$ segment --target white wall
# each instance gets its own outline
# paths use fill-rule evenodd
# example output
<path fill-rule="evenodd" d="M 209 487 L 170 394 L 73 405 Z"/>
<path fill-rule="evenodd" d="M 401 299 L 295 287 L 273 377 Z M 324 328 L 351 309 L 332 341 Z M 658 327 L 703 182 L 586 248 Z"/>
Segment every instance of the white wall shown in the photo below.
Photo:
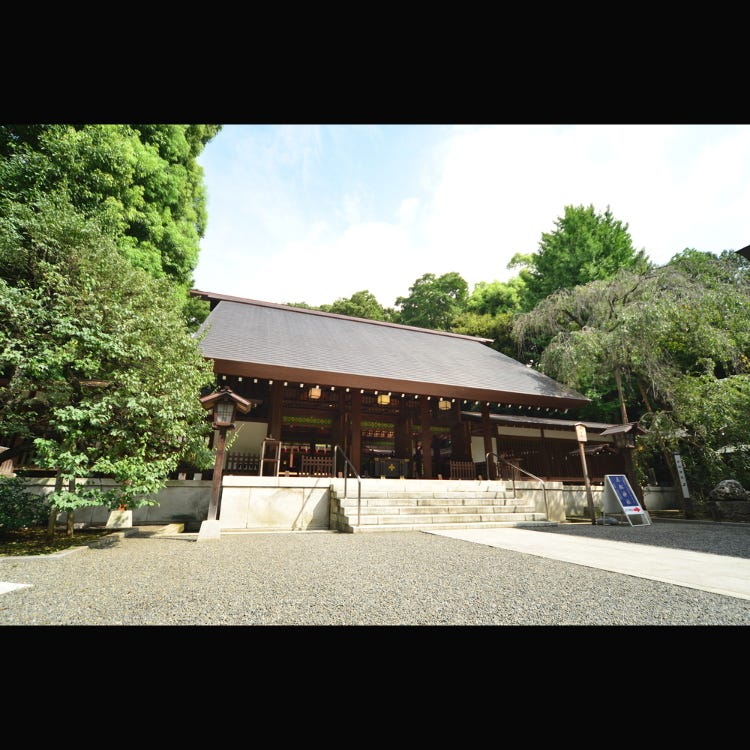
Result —
<path fill-rule="evenodd" d="M 284 478 L 268 477 L 224 475 L 219 514 L 222 529 L 320 530 L 329 528 L 329 498 L 330 478 L 318 477 L 304 477 Z M 201 522 L 207 518 L 212 485 L 211 481 L 170 480 L 156 496 L 157 505 L 133 509 L 133 525 L 165 525 L 171 523 L 185 523 L 185 531 L 198 531 Z M 107 525 L 110 509 L 105 506 L 92 506 L 73 511 L 74 522 L 89 525 Z M 54 490 L 54 478 L 29 480 L 29 490 L 46 495 Z M 105 480 L 88 480 L 80 483 L 108 488 L 114 484 Z M 67 522 L 67 513 L 59 513 L 57 521 L 63 523 Z"/>

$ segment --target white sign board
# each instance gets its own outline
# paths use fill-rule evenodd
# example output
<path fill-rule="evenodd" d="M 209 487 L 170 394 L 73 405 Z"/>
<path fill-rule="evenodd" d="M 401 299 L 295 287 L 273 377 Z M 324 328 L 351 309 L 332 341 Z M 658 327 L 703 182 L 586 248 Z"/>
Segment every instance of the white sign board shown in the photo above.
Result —
<path fill-rule="evenodd" d="M 641 505 L 627 479 L 626 475 L 609 474 L 604 476 L 605 482 L 603 496 L 603 512 L 620 514 L 624 513 L 631 526 L 636 525 L 651 525 L 649 514 Z"/>
<path fill-rule="evenodd" d="M 683 464 L 680 454 L 674 453 L 673 456 L 677 473 L 681 486 L 683 497 L 686 499 L 690 497 Z"/>

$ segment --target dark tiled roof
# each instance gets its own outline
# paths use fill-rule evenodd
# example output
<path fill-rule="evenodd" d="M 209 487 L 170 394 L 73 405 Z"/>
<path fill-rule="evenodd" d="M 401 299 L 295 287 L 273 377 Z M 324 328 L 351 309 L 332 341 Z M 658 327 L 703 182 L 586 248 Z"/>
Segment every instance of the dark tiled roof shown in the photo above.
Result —
<path fill-rule="evenodd" d="M 499 402 L 539 404 L 556 408 L 579 407 L 589 402 L 584 396 L 490 348 L 484 339 L 314 311 L 258 301 L 194 291 L 194 295 L 211 300 L 214 307 L 197 334 L 207 333 L 200 346 L 204 356 L 214 360 L 217 372 L 338 385 Z"/>

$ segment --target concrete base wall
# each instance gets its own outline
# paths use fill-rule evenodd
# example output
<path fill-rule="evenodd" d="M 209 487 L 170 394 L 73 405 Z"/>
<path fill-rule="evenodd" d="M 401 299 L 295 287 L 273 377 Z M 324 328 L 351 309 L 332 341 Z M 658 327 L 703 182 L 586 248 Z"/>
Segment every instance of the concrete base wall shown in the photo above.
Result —
<path fill-rule="evenodd" d="M 681 496 L 674 487 L 650 486 L 643 487 L 644 493 L 644 500 L 647 510 L 677 510 L 681 509 Z"/>
<path fill-rule="evenodd" d="M 589 511 L 585 485 L 565 485 L 560 482 L 546 482 L 546 509 L 543 493 L 538 482 L 516 482 L 517 492 L 530 493 L 534 499 L 536 512 L 547 512 L 549 521 L 563 522 L 568 517 L 589 517 Z M 643 488 L 644 502 L 647 511 L 680 509 L 676 492 L 672 487 L 655 487 L 647 486 Z M 592 502 L 596 513 L 601 514 L 603 510 L 603 485 L 591 485 Z"/>
<path fill-rule="evenodd" d="M 226 475 L 224 479 L 219 514 L 222 529 L 275 530 L 323 530 L 331 528 L 330 509 L 330 485 L 343 481 L 324 477 L 267 477 Z M 198 531 L 201 523 L 207 518 L 212 484 L 207 480 L 171 480 L 155 497 L 159 504 L 133 509 L 133 525 L 158 525 L 183 522 L 186 531 Z M 550 521 L 563 522 L 569 517 L 589 516 L 585 486 L 549 482 L 546 486 L 546 500 L 538 482 L 519 482 L 515 483 L 517 491 L 533 498 L 536 512 L 545 513 Z M 644 487 L 644 498 L 647 510 L 680 509 L 674 488 Z M 76 509 L 73 521 L 87 525 L 107 525 L 110 509 L 104 506 Z M 54 490 L 54 478 L 29 480 L 30 491 L 46 494 Z M 603 506 L 601 485 L 591 485 L 595 513 L 601 514 Z M 363 481 L 384 483 L 392 490 L 401 480 L 369 480 Z M 105 480 L 86 480 L 86 484 L 93 484 L 106 488 L 113 485 Z M 58 523 L 67 522 L 67 513 L 58 514 Z M 356 493 L 356 482 L 351 480 L 350 492 Z M 406 484 L 420 480 L 402 480 Z"/>
<path fill-rule="evenodd" d="M 522 493 L 524 497 L 530 496 L 534 499 L 536 512 L 546 513 L 549 521 L 563 522 L 569 517 L 589 516 L 588 504 L 585 485 L 565 485 L 561 482 L 546 482 L 546 505 L 545 501 L 545 493 L 538 482 L 527 482 L 517 481 L 515 485 L 517 493 Z M 603 489 L 602 485 L 591 485 L 591 491 L 593 504 L 596 513 L 601 513 Z M 509 488 L 513 485 L 508 483 Z"/>
<path fill-rule="evenodd" d="M 329 500 L 331 479 L 318 477 L 298 478 L 284 478 L 227 475 L 223 477 L 223 486 L 219 511 L 222 529 L 316 530 L 329 528 Z M 201 523 L 207 518 L 212 482 L 207 480 L 170 480 L 156 496 L 157 505 L 140 507 L 132 511 L 133 526 L 184 523 L 186 531 L 198 531 Z M 76 510 L 73 514 L 74 522 L 86 525 L 107 525 L 112 510 L 105 506 L 93 506 Z M 30 480 L 29 490 L 47 495 L 54 490 L 54 478 Z M 115 485 L 105 480 L 87 480 L 81 484 L 107 489 Z M 58 514 L 58 523 L 67 523 L 67 512 Z"/>
<path fill-rule="evenodd" d="M 219 517 L 222 529 L 320 530 L 329 529 L 329 511 L 331 479 L 323 477 L 262 477 L 224 476 Z"/>
<path fill-rule="evenodd" d="M 211 490 L 211 482 L 207 480 L 169 480 L 166 485 L 156 496 L 158 505 L 141 507 L 133 510 L 132 525 L 159 525 L 173 523 L 185 523 L 185 530 L 197 530 L 197 525 L 207 517 Z M 75 510 L 73 514 L 74 522 L 89 525 L 107 525 L 111 509 L 105 506 L 92 506 Z M 55 478 L 29 480 L 29 490 L 45 495 L 54 491 Z M 115 484 L 106 480 L 90 479 L 80 483 L 89 486 L 96 486 L 105 489 L 111 488 Z M 58 514 L 58 523 L 67 523 L 67 512 Z"/>

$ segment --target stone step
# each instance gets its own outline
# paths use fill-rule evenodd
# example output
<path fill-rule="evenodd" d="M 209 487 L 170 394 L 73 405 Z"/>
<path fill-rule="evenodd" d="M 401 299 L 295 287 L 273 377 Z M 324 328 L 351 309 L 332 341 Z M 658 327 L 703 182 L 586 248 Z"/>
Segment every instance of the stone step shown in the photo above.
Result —
<path fill-rule="evenodd" d="M 351 533 L 393 532 L 413 530 L 417 531 L 503 528 L 545 526 L 557 526 L 556 522 L 547 521 L 542 514 L 530 514 L 533 517 L 525 517 L 529 514 L 523 514 L 523 517 L 504 521 L 461 522 L 451 523 L 438 522 L 424 523 L 384 523 L 356 525 L 356 517 L 353 525 L 348 525 L 343 531 Z"/>
<path fill-rule="evenodd" d="M 545 514 L 536 512 L 536 504 L 525 500 L 502 481 L 474 480 L 380 480 L 367 478 L 360 482 L 348 479 L 345 487 L 343 479 L 334 479 L 331 488 L 331 502 L 336 505 L 337 527 L 350 533 L 376 531 L 496 528 L 523 525 L 556 525 L 547 521 Z"/>
<path fill-rule="evenodd" d="M 390 492 L 386 491 L 380 492 L 370 490 L 362 493 L 362 497 L 370 498 L 374 500 L 404 500 L 408 502 L 415 500 L 474 500 L 481 499 L 488 502 L 494 500 L 502 500 L 513 497 L 513 493 L 503 490 L 496 492 L 473 492 L 469 490 L 465 492 Z M 357 493 L 351 491 L 345 496 L 337 494 L 340 501 L 357 499 Z"/>
<path fill-rule="evenodd" d="M 430 480 L 390 479 L 384 480 L 368 478 L 359 481 L 352 478 L 332 478 L 331 485 L 339 495 L 343 495 L 343 490 L 346 485 L 348 495 L 357 494 L 359 488 L 363 495 L 386 493 L 413 494 L 458 492 L 463 493 L 490 493 L 510 491 L 505 481 L 474 480 Z"/>
<path fill-rule="evenodd" d="M 350 505 L 342 506 L 342 510 L 348 514 L 359 512 L 363 515 L 417 515 L 469 514 L 520 513 L 533 513 L 535 509 L 535 504 L 514 502 L 504 504 L 490 505 L 470 504 L 460 505 L 452 504 L 415 506 L 406 504 L 402 505 L 374 506 L 363 503 L 359 508 L 356 502 Z"/>
<path fill-rule="evenodd" d="M 504 522 L 520 520 L 529 521 L 543 520 L 544 516 L 535 514 L 533 510 L 504 513 L 444 513 L 429 515 L 420 515 L 415 513 L 375 514 L 359 513 L 360 524 L 416 524 L 439 523 L 462 524 L 473 523 Z M 356 510 L 350 518 L 357 518 Z"/>
<path fill-rule="evenodd" d="M 510 495 L 501 497 L 495 497 L 484 495 L 469 495 L 457 497 L 428 496 L 420 497 L 411 496 L 402 498 L 396 497 L 374 497 L 370 495 L 364 495 L 360 498 L 350 496 L 343 498 L 336 498 L 342 507 L 348 507 L 355 506 L 359 503 L 373 507 L 401 506 L 406 507 L 430 507 L 476 505 L 502 506 L 519 502 L 519 497 Z"/>

